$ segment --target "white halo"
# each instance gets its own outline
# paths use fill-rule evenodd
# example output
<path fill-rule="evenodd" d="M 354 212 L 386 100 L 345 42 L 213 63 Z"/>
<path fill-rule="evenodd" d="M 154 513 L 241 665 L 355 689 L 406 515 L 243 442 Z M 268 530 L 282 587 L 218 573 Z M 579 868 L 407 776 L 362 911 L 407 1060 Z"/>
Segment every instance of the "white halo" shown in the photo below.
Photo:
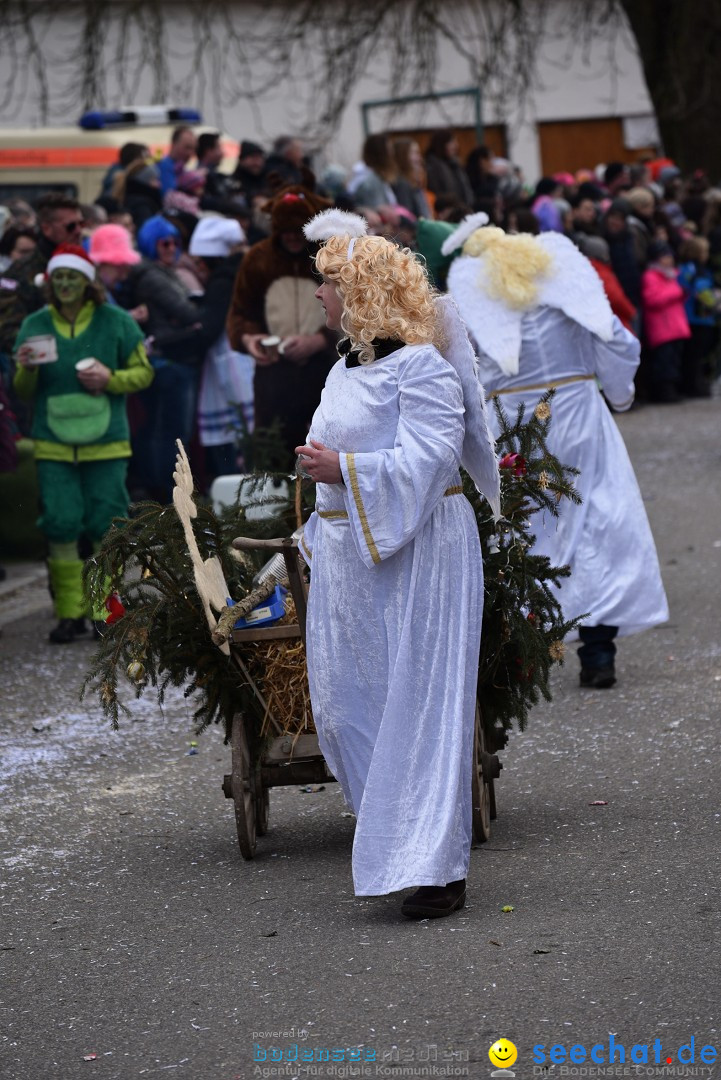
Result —
<path fill-rule="evenodd" d="M 465 217 L 458 227 L 444 242 L 441 249 L 442 254 L 447 256 L 457 249 L 461 247 L 470 236 L 478 229 L 488 224 L 489 220 L 489 216 L 484 212 L 479 212 Z"/>
<path fill-rule="evenodd" d="M 304 225 L 303 230 L 306 239 L 312 242 L 321 243 L 336 235 L 355 237 L 367 236 L 367 222 L 359 215 L 334 208 L 330 208 L 317 214 Z"/>

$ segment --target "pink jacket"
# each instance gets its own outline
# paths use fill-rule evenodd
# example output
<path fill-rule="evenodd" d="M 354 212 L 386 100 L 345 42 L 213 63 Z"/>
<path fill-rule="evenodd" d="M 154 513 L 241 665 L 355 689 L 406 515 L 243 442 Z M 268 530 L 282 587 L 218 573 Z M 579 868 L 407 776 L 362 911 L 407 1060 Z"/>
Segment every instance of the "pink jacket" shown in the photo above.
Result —
<path fill-rule="evenodd" d="M 655 348 L 670 341 L 687 338 L 691 336 L 688 322 L 684 307 L 685 291 L 674 277 L 668 277 L 660 270 L 651 267 L 642 274 L 642 295 L 644 336 L 650 348 Z"/>

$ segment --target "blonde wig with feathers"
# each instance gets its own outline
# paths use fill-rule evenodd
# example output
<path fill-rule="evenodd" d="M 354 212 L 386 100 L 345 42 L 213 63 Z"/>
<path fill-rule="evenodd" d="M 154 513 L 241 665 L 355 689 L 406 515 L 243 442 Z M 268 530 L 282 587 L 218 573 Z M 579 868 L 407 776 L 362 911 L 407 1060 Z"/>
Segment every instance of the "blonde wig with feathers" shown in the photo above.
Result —
<path fill-rule="evenodd" d="M 381 236 L 358 236 L 348 259 L 349 236 L 333 235 L 316 254 L 316 267 L 325 279 L 336 286 L 343 304 L 342 326 L 362 364 L 372 363 L 375 358 L 372 343 L 374 339 L 396 339 L 408 344 L 440 344 L 440 326 L 435 303 L 435 295 L 422 265 L 409 249 L 399 247 Z"/>
<path fill-rule="evenodd" d="M 483 258 L 483 285 L 494 299 L 502 300 L 515 310 L 522 310 L 535 306 L 538 294 L 537 279 L 549 273 L 553 263 L 552 256 L 542 248 L 535 237 L 524 234 L 509 235 L 499 228 L 490 226 L 474 231 L 462 247 L 463 254 Z"/>

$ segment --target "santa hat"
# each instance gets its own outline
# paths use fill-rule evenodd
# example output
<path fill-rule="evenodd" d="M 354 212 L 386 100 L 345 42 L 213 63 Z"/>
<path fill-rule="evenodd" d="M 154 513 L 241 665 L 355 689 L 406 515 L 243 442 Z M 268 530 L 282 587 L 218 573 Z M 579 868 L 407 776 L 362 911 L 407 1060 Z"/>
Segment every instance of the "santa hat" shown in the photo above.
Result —
<path fill-rule="evenodd" d="M 48 277 L 57 269 L 71 269 L 79 272 L 85 276 L 92 282 L 95 278 L 95 268 L 87 252 L 80 245 L 62 244 L 55 249 L 47 265 L 46 273 Z"/>

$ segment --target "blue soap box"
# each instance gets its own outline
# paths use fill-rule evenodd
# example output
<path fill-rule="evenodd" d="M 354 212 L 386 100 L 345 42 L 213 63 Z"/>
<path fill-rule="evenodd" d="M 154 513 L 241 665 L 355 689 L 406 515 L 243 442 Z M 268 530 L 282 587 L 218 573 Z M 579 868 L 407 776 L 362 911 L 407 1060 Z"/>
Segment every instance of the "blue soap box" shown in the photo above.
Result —
<path fill-rule="evenodd" d="M 234 625 L 234 629 L 256 628 L 274 623 L 281 619 L 285 613 L 285 604 L 284 600 L 288 590 L 277 584 L 272 594 L 249 612 L 247 616 L 238 620 Z M 229 607 L 235 605 L 231 598 L 227 598 L 226 602 Z"/>

